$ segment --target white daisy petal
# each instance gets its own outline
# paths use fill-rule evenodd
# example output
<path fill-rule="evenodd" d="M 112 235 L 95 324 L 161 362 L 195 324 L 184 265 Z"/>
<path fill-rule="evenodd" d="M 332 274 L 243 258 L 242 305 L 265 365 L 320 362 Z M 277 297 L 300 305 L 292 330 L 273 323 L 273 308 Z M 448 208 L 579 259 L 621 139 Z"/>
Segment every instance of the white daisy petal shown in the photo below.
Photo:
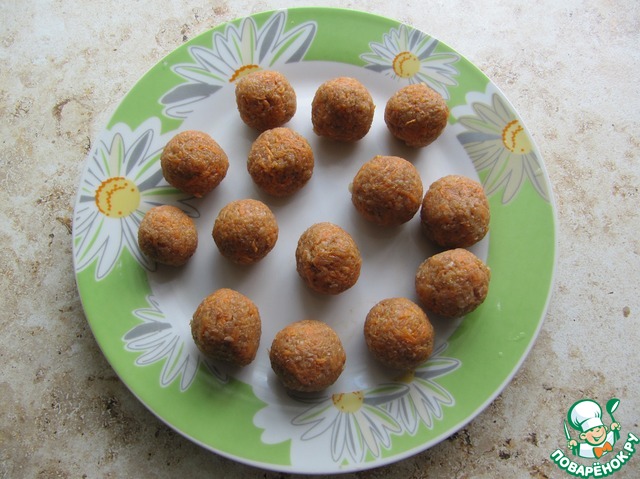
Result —
<path fill-rule="evenodd" d="M 280 11 L 273 15 L 260 30 L 258 36 L 256 46 L 257 63 L 261 64 L 266 61 L 267 55 L 270 54 L 278 43 L 282 31 L 286 16 L 284 12 Z"/>
<path fill-rule="evenodd" d="M 396 55 L 401 52 L 394 50 L 390 50 L 387 46 L 372 42 L 369 45 L 374 54 L 381 60 L 378 61 L 385 62 L 391 64 Z"/>
<path fill-rule="evenodd" d="M 204 85 L 214 85 L 219 84 L 219 86 L 226 84 L 228 77 L 225 72 L 220 72 L 218 68 L 214 71 L 192 65 L 179 65 L 174 68 L 175 73 L 197 84 L 204 84 L 198 87 L 191 85 L 191 90 L 195 93 L 199 93 L 203 95 L 208 92 L 215 92 L 215 89 Z M 162 102 L 164 103 L 179 95 L 175 92 L 181 92 L 185 90 L 184 85 L 180 85 L 164 95 Z M 232 71 L 229 76 L 233 73 Z"/>
<path fill-rule="evenodd" d="M 460 367 L 461 363 L 459 359 L 444 357 L 433 356 L 429 360 L 416 370 L 415 375 L 421 378 L 433 378 L 448 374 L 449 373 Z"/>
<path fill-rule="evenodd" d="M 354 462 L 360 463 L 364 460 L 366 453 L 365 445 L 367 444 L 365 436 L 366 432 L 360 426 L 359 420 L 362 415 L 360 412 L 343 414 L 346 427 L 344 433 L 346 448 L 351 458 Z"/>
<path fill-rule="evenodd" d="M 506 204 L 514 198 L 520 189 L 525 179 L 525 170 L 522 158 L 512 155 L 509 161 L 509 173 L 507 179 L 505 188 L 502 199 L 502 202 Z"/>
<path fill-rule="evenodd" d="M 184 373 L 184 370 L 189 360 L 189 356 L 184 354 L 184 344 L 179 344 L 176 340 L 176 345 L 168 353 L 164 362 L 160 377 L 160 382 L 161 386 L 166 387 L 170 385 L 174 380 Z"/>
<path fill-rule="evenodd" d="M 414 40 L 415 45 L 409 45 L 409 49 L 421 60 L 423 61 L 433 57 L 437 57 L 442 55 L 435 55 L 433 53 L 439 42 L 435 39 L 424 36 L 425 37 L 417 37 L 416 40 L 425 41 L 422 43 L 418 43 L 420 42 Z"/>
<path fill-rule="evenodd" d="M 349 414 L 338 414 L 338 415 L 332 425 L 333 425 L 331 433 L 331 455 L 334 462 L 339 462 L 344 456 L 345 449 L 347 448 L 347 432 L 350 426 Z M 352 458 L 355 459 L 352 454 Z"/>
<path fill-rule="evenodd" d="M 389 415 L 395 418 L 398 422 L 410 435 L 414 435 L 417 430 L 419 423 L 417 419 L 417 413 L 413 402 L 409 396 L 400 400 L 393 401 L 388 404 L 387 408 Z"/>
<path fill-rule="evenodd" d="M 492 168 L 506 153 L 502 145 L 501 141 L 493 141 L 495 142 L 477 143 L 464 146 L 472 160 L 475 168 L 479 171 L 489 168 Z"/>
<path fill-rule="evenodd" d="M 239 53 L 242 60 L 242 64 L 255 64 L 255 48 L 257 40 L 257 29 L 255 22 L 246 20 L 242 24 L 242 31 L 238 38 L 234 39 L 234 45 L 239 49 Z"/>
<path fill-rule="evenodd" d="M 138 242 L 138 229 L 139 223 L 142 218 L 142 214 L 137 221 L 132 218 L 135 214 L 135 212 L 126 219 L 122 220 L 122 224 L 124 243 L 129 251 L 143 267 L 150 271 L 155 271 L 157 267 L 156 263 L 141 252 Z"/>
<path fill-rule="evenodd" d="M 508 164 L 511 156 L 506 149 L 500 150 L 500 151 L 500 152 L 496 161 L 495 161 L 483 183 L 487 196 L 489 196 L 497 192 L 501 186 L 510 181 L 509 179 L 511 175 L 512 171 Z"/>
<path fill-rule="evenodd" d="M 85 204 L 79 203 L 76 207 L 75 216 L 73 221 L 74 241 L 84 242 L 91 238 L 99 228 L 99 224 L 97 221 L 100 216 L 100 213 L 95 205 L 95 201 L 87 201 Z M 78 247 L 76 252 L 76 256 L 84 250 L 84 248 Z"/>
<path fill-rule="evenodd" d="M 176 344 L 176 337 L 169 329 L 160 334 L 152 335 L 139 342 L 137 346 L 145 352 L 136 358 L 136 364 L 143 366 L 149 365 L 161 360 L 165 357 Z"/>
<path fill-rule="evenodd" d="M 296 62 L 301 61 L 309 48 L 317 30 L 316 24 L 312 22 L 308 22 L 293 29 L 286 34 L 276 46 L 271 64 L 276 64 Z"/>
<path fill-rule="evenodd" d="M 131 172 L 141 170 L 141 166 L 147 163 L 149 158 L 148 151 L 154 139 L 154 130 L 150 128 L 143 131 L 127 148 L 126 154 L 123 158 L 123 165 L 124 167 L 123 176 L 128 176 L 137 179 Z"/>
<path fill-rule="evenodd" d="M 220 58 L 215 52 L 207 48 L 199 46 L 194 46 L 189 49 L 190 54 L 203 69 L 205 72 L 209 72 L 209 78 L 216 78 L 220 80 L 221 84 L 225 84 L 238 66 L 234 64 L 230 65 L 226 63 L 221 63 Z M 181 64 L 174 67 L 174 71 L 181 75 L 185 68 L 191 68 L 195 69 L 193 65 L 187 64 Z M 221 34 L 215 33 L 213 37 L 213 44 L 217 43 L 219 39 L 225 39 Z M 193 81 L 197 81 L 194 77 Z"/>
<path fill-rule="evenodd" d="M 549 201 L 549 192 L 542 168 L 536 157 L 535 153 L 531 152 L 531 153 L 524 155 L 524 162 L 526 173 L 539 195 L 547 201 Z"/>
<path fill-rule="evenodd" d="M 501 138 L 502 130 L 503 126 L 497 125 L 493 123 L 489 123 L 477 117 L 473 116 L 466 116 L 459 118 L 460 124 L 473 131 L 484 133 L 491 135 L 491 134 L 495 135 L 499 138 Z"/>
<path fill-rule="evenodd" d="M 327 399 L 316 404 L 312 407 L 306 410 L 292 419 L 291 423 L 296 426 L 313 424 L 313 430 L 319 423 L 325 423 L 325 425 L 319 433 L 318 431 L 308 436 L 310 438 L 315 436 L 321 434 L 329 428 L 338 413 L 333 406 L 331 399 Z M 308 430 L 306 434 L 312 430 Z"/>
<path fill-rule="evenodd" d="M 154 191 L 162 191 L 159 189 L 164 188 L 167 193 L 169 193 L 169 185 L 165 180 L 159 164 L 159 157 L 161 150 L 154 153 L 148 158 L 146 162 L 148 166 L 140 169 L 134 177 L 133 181 L 135 182 L 140 192 L 143 199 Z M 182 195 L 186 197 L 187 195 L 183 193 Z"/>
<path fill-rule="evenodd" d="M 498 112 L 495 111 L 495 109 L 488 105 L 479 103 L 474 105 L 474 109 L 481 121 L 487 124 L 494 126 L 496 129 L 501 131 L 508 122 L 503 119 Z"/>
<path fill-rule="evenodd" d="M 180 390 L 185 391 L 189 388 L 195 379 L 198 369 L 199 361 L 190 355 L 186 355 L 181 369 L 178 374 L 167 383 L 167 386 L 180 375 Z"/>
<path fill-rule="evenodd" d="M 236 69 L 242 65 L 242 59 L 238 53 L 240 53 L 233 47 L 233 43 L 229 38 L 222 35 L 214 35 L 214 43 L 215 55 L 219 61 L 223 62 L 228 67 L 228 71 L 231 72 L 231 76 Z M 229 26 L 228 33 L 231 29 L 235 34 L 235 27 Z M 239 37 L 236 33 L 235 38 Z"/>
<path fill-rule="evenodd" d="M 492 106 L 495 113 L 499 119 L 496 124 L 505 125 L 516 118 L 515 114 L 507 107 L 507 105 L 499 95 L 494 93 L 492 100 Z"/>
<path fill-rule="evenodd" d="M 125 148 L 124 141 L 120 133 L 114 135 L 112 142 L 108 150 L 109 154 L 108 161 L 108 166 L 107 170 L 110 176 L 123 176 L 122 169 L 123 171 L 123 163 L 125 156 Z"/>
<path fill-rule="evenodd" d="M 362 54 L 360 58 L 365 62 L 368 63 L 367 68 L 377 65 L 379 66 L 383 66 L 387 69 L 392 69 L 391 63 L 389 59 L 382 58 L 378 55 L 373 53 L 366 53 Z"/>
<path fill-rule="evenodd" d="M 96 214 L 88 230 L 84 234 L 81 241 L 76 247 L 76 267 L 78 271 L 81 271 L 93 263 L 97 256 L 101 254 L 105 247 L 105 243 L 107 240 L 107 233 L 104 231 L 106 219 L 102 214 Z"/>
<path fill-rule="evenodd" d="M 381 409 L 370 406 L 365 406 L 357 415 L 358 422 L 363 439 L 368 449 L 375 457 L 379 457 L 380 453 L 380 444 L 387 449 L 391 446 L 391 442 L 390 433 L 400 433 L 402 429 L 395 419 L 394 419 Z"/>

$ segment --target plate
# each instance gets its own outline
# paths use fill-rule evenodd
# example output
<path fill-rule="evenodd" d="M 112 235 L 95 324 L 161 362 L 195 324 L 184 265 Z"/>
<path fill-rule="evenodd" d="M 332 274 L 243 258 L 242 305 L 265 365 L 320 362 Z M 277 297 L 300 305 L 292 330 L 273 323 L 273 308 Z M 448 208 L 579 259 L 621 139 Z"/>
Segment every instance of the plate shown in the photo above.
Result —
<path fill-rule="evenodd" d="M 394 20 L 352 10 L 325 8 L 297 8 L 260 13 L 221 25 L 184 44 L 153 67 L 126 95 L 93 145 L 81 178 L 74 211 L 73 240 L 75 275 L 86 316 L 100 348 L 120 378 L 148 409 L 178 432 L 213 452 L 264 469 L 303 473 L 352 472 L 391 463 L 427 449 L 457 431 L 484 409 L 510 381 L 531 347 L 542 324 L 552 286 L 555 261 L 555 215 L 549 181 L 539 152 L 519 115 L 498 88 L 460 54 L 429 35 Z M 365 349 L 362 328 L 367 311 L 381 299 L 401 295 L 417 301 L 412 281 L 419 264 L 436 251 L 421 234 L 418 216 L 398 228 L 382 228 L 369 224 L 354 211 L 348 187 L 359 166 L 377 154 L 402 156 L 417 166 L 426 189 L 436 179 L 452 172 L 481 180 L 491 204 L 491 234 L 471 248 L 493 270 L 489 294 L 482 307 L 462 319 L 447 322 L 430 314 L 436 330 L 436 349 L 432 357 L 414 370 L 399 375 L 376 364 Z M 309 139 L 316 161 L 313 179 L 300 191 L 286 200 L 267 197 L 254 186 L 246 170 L 247 153 L 258 133 L 242 124 L 235 105 L 234 80 L 257 68 L 278 70 L 288 77 L 298 96 L 298 111 L 288 126 Z M 288 323 L 305 318 L 322 319 L 338 332 L 347 352 L 346 369 L 335 385 L 319 394 L 296 397 L 285 392 L 270 370 L 267 351 L 276 332 Z M 234 288 L 251 298 L 259 308 L 264 328 L 256 361 L 244 368 L 232 368 L 203 359 L 190 337 L 189 321 L 201 299 L 221 287 Z M 364 260 L 359 283 L 341 295 L 328 297 L 310 292 L 296 275 L 294 253 L 298 237 L 309 225 L 323 220 L 339 224 L 355 238 Z M 158 166 L 161 149 L 174 134 L 188 128 L 206 131 L 221 145 L 231 160 L 227 176 L 218 188 L 202 199 L 191 198 L 167 185 Z M 235 266 L 220 255 L 210 235 L 217 212 L 229 201 L 249 197 L 267 202 L 279 220 L 280 238 L 268 257 L 250 267 Z M 309 104 L 322 81 L 339 76 L 356 77 L 369 89 L 378 108 L 369 135 L 355 144 L 336 143 L 316 136 L 311 127 Z M 424 149 L 410 149 L 391 138 L 382 118 L 387 99 L 400 87 L 422 81 L 443 95 L 451 109 L 450 121 L 439 139 Z M 145 212 L 158 203 L 178 206 L 195 220 L 199 233 L 199 248 L 185 268 L 169 268 L 150 262 L 137 247 L 137 228 Z"/>

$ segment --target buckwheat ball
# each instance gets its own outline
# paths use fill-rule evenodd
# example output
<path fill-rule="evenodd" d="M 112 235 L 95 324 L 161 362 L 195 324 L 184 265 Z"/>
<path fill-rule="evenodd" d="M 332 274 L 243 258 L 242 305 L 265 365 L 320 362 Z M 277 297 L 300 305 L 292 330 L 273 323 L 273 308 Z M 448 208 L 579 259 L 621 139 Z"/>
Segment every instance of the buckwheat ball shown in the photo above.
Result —
<path fill-rule="evenodd" d="M 176 207 L 168 205 L 160 205 L 152 208 L 146 213 L 141 222 L 138 231 L 138 242 L 141 252 L 156 262 L 173 266 L 183 266 L 195 252 L 198 244 L 198 236 L 195 224 L 183 211 Z"/>
<path fill-rule="evenodd" d="M 409 161 L 393 156 L 376 156 L 362 166 L 354 178 L 352 184 L 352 202 L 359 213 L 368 220 L 382 226 L 397 226 L 407 222 L 416 214 L 420 207 L 422 199 L 423 189 L 421 178 L 416 168 Z"/>
<path fill-rule="evenodd" d="M 228 158 L 226 154 L 216 141 L 207 134 L 200 131 L 189 130 L 178 133 L 166 145 L 161 155 L 161 167 L 163 175 L 168 183 L 178 189 L 199 198 L 205 195 L 218 186 L 225 177 L 229 166 Z"/>
<path fill-rule="evenodd" d="M 483 188 L 481 184 L 467 177 L 455 175 L 450 175 L 439 179 L 430 186 L 424 197 L 420 214 L 421 223 L 426 236 L 440 246 L 447 248 L 468 247 L 483 239 L 489 230 L 490 215 L 489 204 Z"/>
<path fill-rule="evenodd" d="M 422 263 L 418 268 L 415 279 L 416 292 L 422 303 L 427 310 L 446 318 L 456 318 L 470 313 L 483 303 L 487 295 L 490 279 L 490 270 L 477 256 L 465 249 L 458 248 L 442 252 L 431 257 Z"/>
<path fill-rule="evenodd" d="M 260 70 L 242 77 L 237 81 L 235 91 L 237 107 L 242 120 L 246 125 L 259 131 L 263 131 L 283 125 L 294 117 L 297 107 L 297 101 L 295 92 L 288 80 L 282 73 L 268 70 Z"/>
<path fill-rule="evenodd" d="M 315 320 L 303 320 L 288 325 L 277 333 L 273 341 L 269 354 L 271 366 L 276 375 L 287 389 L 300 392 L 315 392 L 323 390 L 334 383 L 343 371 L 346 360 L 346 355 L 339 337 L 335 331 L 325 323 Z"/>
<path fill-rule="evenodd" d="M 268 194 L 278 197 L 289 196 L 301 189 L 309 180 L 313 174 L 314 162 L 313 152 L 307 140 L 300 134 L 288 128 L 280 127 L 262 132 L 252 145 L 248 156 L 247 169 L 255 184 Z"/>
<path fill-rule="evenodd" d="M 389 298 L 378 302 L 368 313 L 365 321 L 364 334 L 368 349 L 377 360 L 388 367 L 401 370 L 408 370 L 413 369 L 426 360 L 433 353 L 434 341 L 434 329 L 427 316 L 421 308 L 407 298 Z"/>
<path fill-rule="evenodd" d="M 354 78 L 346 77 L 339 77 L 327 81 L 318 88 L 312 101 L 312 122 L 314 131 L 317 135 L 331 139 L 346 142 L 354 142 L 361 139 L 368 133 L 373 121 L 375 105 L 369 92 L 365 86 Z"/>
<path fill-rule="evenodd" d="M 442 96 L 424 84 L 412 84 L 398 90 L 387 102 L 384 116 L 385 122 L 392 135 L 412 147 L 423 147 L 428 145 L 438 138 L 446 126 L 449 114 L 448 106 Z"/>
<path fill-rule="evenodd" d="M 261 321 L 258 309 L 250 299 L 238 292 L 227 288 L 223 288 L 216 291 L 203 300 L 194 314 L 190 324 L 193 339 L 198 348 L 207 358 L 226 362 L 240 366 L 246 366 L 254 360 L 259 346 L 261 335 Z"/>
<path fill-rule="evenodd" d="M 268 206 L 260 201 L 252 199 L 243 199 L 229 203 L 221 209 L 214 223 L 212 234 L 214 241 L 222 255 L 235 263 L 245 265 L 256 263 L 265 257 L 274 247 L 277 241 L 279 230 L 276 218 Z"/>
<path fill-rule="evenodd" d="M 362 259 L 358 248 L 352 237 L 340 227 L 328 222 L 314 224 L 310 227 L 300 236 L 295 253 L 297 271 L 304 282 L 310 289 L 319 293 L 333 295 L 339 294 L 354 286 L 359 277 L 362 263 Z"/>

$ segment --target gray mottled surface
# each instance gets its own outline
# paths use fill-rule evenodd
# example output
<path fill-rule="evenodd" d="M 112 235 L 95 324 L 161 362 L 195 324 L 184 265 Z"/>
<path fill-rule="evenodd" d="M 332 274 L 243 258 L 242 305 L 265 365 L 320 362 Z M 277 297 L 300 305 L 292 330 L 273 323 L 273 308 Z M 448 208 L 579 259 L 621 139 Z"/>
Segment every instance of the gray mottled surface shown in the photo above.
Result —
<path fill-rule="evenodd" d="M 107 1 L 75 2 L 68 0 L 20 2 L 9 0 L 0 3 L 0 282 L 0 477 L 189 477 L 266 478 L 291 477 L 243 466 L 204 450 L 173 432 L 144 408 L 124 386 L 103 357 L 86 322 L 75 286 L 71 253 L 72 208 L 81 169 L 91 143 L 125 93 L 155 63 L 186 40 L 222 22 L 259 11 L 301 4 L 293 1 Z M 640 247 L 640 154 L 640 94 L 640 5 L 635 1 L 459 1 L 442 2 L 353 0 L 313 2 L 320 5 L 349 7 L 389 16 L 409 23 L 447 43 L 482 69 L 505 93 L 523 117 L 543 155 L 553 185 L 558 215 L 559 251 L 556 286 L 540 336 L 518 374 L 494 402 L 466 427 L 430 450 L 393 465 L 348 476 L 421 478 L 452 477 L 568 477 L 549 460 L 549 454 L 565 444 L 561 423 L 570 404 L 589 396 L 604 404 L 612 395 L 622 400 L 616 416 L 625 432 L 640 433 L 640 388 L 638 378 Z M 640 477 L 640 455 L 612 477 Z"/>

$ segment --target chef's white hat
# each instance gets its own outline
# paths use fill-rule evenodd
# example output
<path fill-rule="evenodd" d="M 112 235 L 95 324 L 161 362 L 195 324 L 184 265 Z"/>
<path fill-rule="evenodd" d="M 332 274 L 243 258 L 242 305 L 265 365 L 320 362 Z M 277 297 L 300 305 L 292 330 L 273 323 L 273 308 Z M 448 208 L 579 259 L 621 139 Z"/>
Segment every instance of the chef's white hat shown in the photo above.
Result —
<path fill-rule="evenodd" d="M 568 418 L 570 423 L 574 429 L 586 432 L 594 427 L 603 426 L 603 423 L 601 419 L 602 414 L 602 410 L 599 404 L 592 400 L 589 399 L 576 402 L 569 411 Z"/>

